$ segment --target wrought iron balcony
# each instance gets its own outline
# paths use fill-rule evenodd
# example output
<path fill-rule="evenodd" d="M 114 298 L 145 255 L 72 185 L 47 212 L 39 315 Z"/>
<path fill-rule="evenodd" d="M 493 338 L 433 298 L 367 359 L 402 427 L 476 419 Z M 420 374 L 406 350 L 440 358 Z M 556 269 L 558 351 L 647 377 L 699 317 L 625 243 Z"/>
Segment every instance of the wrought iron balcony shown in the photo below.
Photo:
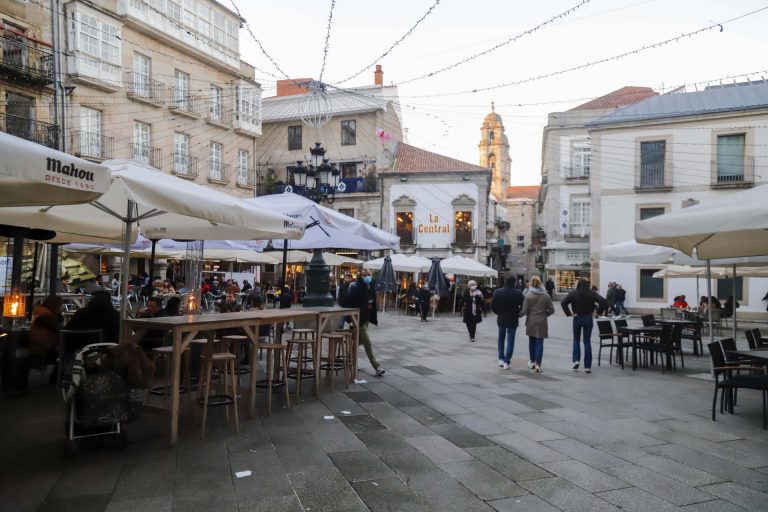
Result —
<path fill-rule="evenodd" d="M 241 187 L 250 188 L 256 188 L 256 174 L 255 169 L 247 169 L 245 173 L 241 173 L 240 169 L 237 169 L 237 179 L 236 184 Z"/>
<path fill-rule="evenodd" d="M 104 160 L 113 158 L 114 138 L 95 133 L 77 130 L 72 132 L 72 138 L 71 149 L 75 155 L 80 157 Z"/>
<path fill-rule="evenodd" d="M 161 148 L 156 148 L 145 144 L 135 143 L 131 143 L 130 146 L 132 158 L 137 161 L 145 163 L 158 169 L 162 168 L 162 152 Z"/>
<path fill-rule="evenodd" d="M 211 160 L 209 160 L 209 166 L 208 181 L 215 183 L 225 183 L 228 181 L 230 173 L 230 164 L 225 164 Z"/>
<path fill-rule="evenodd" d="M 131 99 L 157 106 L 162 106 L 166 96 L 166 85 L 152 78 L 149 74 L 132 71 L 126 72 L 126 85 L 128 88 L 127 96 Z"/>
<path fill-rule="evenodd" d="M 39 85 L 45 85 L 53 82 L 53 52 L 52 48 L 23 34 L 6 32 L 5 34 L 0 34 L 0 77 L 15 80 L 21 80 Z"/>
<path fill-rule="evenodd" d="M 184 90 L 179 89 L 174 87 L 175 88 L 171 88 L 169 107 L 172 111 L 195 118 L 200 118 L 202 111 L 202 99 L 198 96 L 190 94 Z"/>
<path fill-rule="evenodd" d="M 189 178 L 193 178 L 197 177 L 199 173 L 198 162 L 198 158 L 191 156 L 186 152 L 181 152 L 175 151 L 173 154 L 173 166 L 172 173 L 179 176 Z"/>
<path fill-rule="evenodd" d="M 232 113 L 231 109 L 226 108 L 221 104 L 212 103 L 209 101 L 206 106 L 207 110 L 205 117 L 206 121 L 215 124 L 231 126 L 232 122 Z"/>
<path fill-rule="evenodd" d="M 55 149 L 59 149 L 59 126 L 30 118 L 17 116 L 4 113 L 0 113 L 0 131 Z"/>

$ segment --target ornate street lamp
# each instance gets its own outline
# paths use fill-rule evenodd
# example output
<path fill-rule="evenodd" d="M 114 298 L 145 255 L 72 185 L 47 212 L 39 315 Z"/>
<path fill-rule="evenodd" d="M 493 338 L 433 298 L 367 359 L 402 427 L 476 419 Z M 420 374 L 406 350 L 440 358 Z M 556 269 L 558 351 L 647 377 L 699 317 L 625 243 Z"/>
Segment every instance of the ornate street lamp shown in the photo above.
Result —
<path fill-rule="evenodd" d="M 338 168 L 325 157 L 326 150 L 322 147 L 320 142 L 316 142 L 314 147 L 310 148 L 311 157 L 307 163 L 300 161 L 293 165 L 287 167 L 288 179 L 293 185 L 286 187 L 286 192 L 293 192 L 308 198 L 317 203 L 325 202 L 332 205 L 335 198 L 335 192 L 339 184 L 341 174 Z M 308 307 L 319 306 L 333 306 L 333 299 L 330 290 L 329 268 L 324 260 L 320 249 L 314 249 L 312 258 L 306 268 L 306 294 L 303 300 L 303 304 Z M 283 283 L 285 283 L 286 258 L 284 253 L 283 272 Z M 316 221 L 306 227 L 310 228 L 320 223 Z"/>

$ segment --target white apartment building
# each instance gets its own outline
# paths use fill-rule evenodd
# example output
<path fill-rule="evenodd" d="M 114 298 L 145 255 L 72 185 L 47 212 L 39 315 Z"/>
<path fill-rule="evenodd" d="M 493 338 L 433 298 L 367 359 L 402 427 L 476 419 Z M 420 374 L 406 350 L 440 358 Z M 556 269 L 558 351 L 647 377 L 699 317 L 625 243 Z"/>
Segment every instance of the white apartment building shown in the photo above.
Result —
<path fill-rule="evenodd" d="M 603 292 L 609 281 L 621 282 L 627 290 L 627 306 L 637 311 L 654 310 L 671 302 L 676 295 L 685 294 L 690 302 L 697 303 L 695 279 L 662 280 L 650 277 L 660 266 L 599 261 L 600 246 L 634 239 L 634 223 L 640 220 L 693 205 L 768 181 L 768 81 L 706 87 L 704 91 L 671 93 L 651 98 L 623 108 L 586 124 L 592 145 L 591 177 L 592 225 L 590 248 L 593 264 L 593 281 L 600 283 Z M 741 306 L 740 312 L 765 313 L 765 304 L 761 300 L 768 289 L 768 278 L 737 278 L 737 299 Z M 732 283 L 729 278 L 713 281 L 713 294 L 723 298 L 731 295 Z M 706 294 L 706 283 L 701 279 L 699 295 Z"/>
<path fill-rule="evenodd" d="M 592 211 L 590 191 L 590 181 L 592 154 L 592 142 L 585 126 L 593 120 L 604 116 L 623 106 L 629 105 L 656 95 L 655 91 L 645 87 L 624 87 L 564 112 L 550 113 L 542 137 L 542 183 L 539 196 L 538 223 L 539 233 L 547 241 L 543 248 L 544 280 L 551 279 L 555 284 L 555 293 L 564 294 L 574 289 L 577 281 L 583 278 L 591 281 L 590 237 L 592 232 Z"/>

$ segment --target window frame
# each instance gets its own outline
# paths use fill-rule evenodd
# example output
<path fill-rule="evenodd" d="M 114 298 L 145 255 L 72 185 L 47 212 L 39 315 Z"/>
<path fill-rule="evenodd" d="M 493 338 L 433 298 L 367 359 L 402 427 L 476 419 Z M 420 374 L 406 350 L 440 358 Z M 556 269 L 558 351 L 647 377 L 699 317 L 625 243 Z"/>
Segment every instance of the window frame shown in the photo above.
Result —
<path fill-rule="evenodd" d="M 590 176 L 591 168 L 591 159 L 592 155 L 591 148 L 591 141 L 588 139 L 572 140 L 570 147 L 570 167 L 566 173 L 566 179 L 585 179 Z"/>
<path fill-rule="evenodd" d="M 220 87 L 210 83 L 209 92 L 209 119 L 221 122 L 224 116 L 223 111 L 223 89 Z"/>
<path fill-rule="evenodd" d="M 569 236 L 589 236 L 591 233 L 591 199 L 582 197 L 572 197 L 569 208 L 568 230 Z M 576 222 L 577 218 L 577 211 L 580 218 L 580 222 Z"/>
<path fill-rule="evenodd" d="M 749 181 L 747 172 L 748 168 L 747 161 L 748 161 L 747 148 L 747 131 L 741 131 L 739 132 L 723 132 L 714 134 L 715 142 L 713 150 L 715 158 L 714 161 L 714 170 L 713 183 L 718 185 L 729 184 L 740 184 Z M 721 158 L 734 155 L 722 155 L 720 141 L 728 137 L 741 137 L 741 174 L 721 174 Z M 720 178 L 736 177 L 739 175 L 740 179 L 722 179 Z"/>
<path fill-rule="evenodd" d="M 152 135 L 151 124 L 142 121 L 134 120 L 133 133 L 133 143 L 134 145 L 133 158 L 143 163 L 152 164 Z M 137 149 L 139 152 L 137 155 Z"/>
<path fill-rule="evenodd" d="M 242 149 L 238 149 L 237 162 L 237 180 L 238 184 L 243 185 L 249 184 L 249 181 L 250 153 L 248 150 Z M 243 163 L 243 156 L 245 156 L 245 159 Z M 242 171 L 246 171 L 243 173 Z"/>
<path fill-rule="evenodd" d="M 458 245 L 472 245 L 474 241 L 473 209 L 457 209 L 454 210 L 453 220 L 454 228 L 454 243 Z M 460 226 L 460 223 L 469 223 L 469 229 Z"/>
<path fill-rule="evenodd" d="M 655 190 L 671 188 L 671 161 L 672 156 L 671 137 L 659 135 L 660 136 L 638 138 L 636 146 L 636 163 L 637 161 L 635 189 L 639 190 Z M 645 144 L 663 143 L 663 154 L 661 160 L 661 184 L 652 184 L 645 182 L 643 170 L 644 169 L 643 154 L 643 148 Z"/>
<path fill-rule="evenodd" d="M 645 219 L 642 218 L 642 214 L 643 210 L 656 209 L 663 209 L 663 214 L 667 214 L 670 210 L 670 203 L 637 203 L 635 206 L 636 210 L 635 217 L 635 221 L 638 222 Z M 651 216 L 646 218 L 652 218 Z"/>
<path fill-rule="evenodd" d="M 345 120 L 340 120 L 340 127 L 341 131 L 340 134 L 341 142 L 341 146 L 349 146 L 356 145 L 356 119 L 349 119 Z"/>
<path fill-rule="evenodd" d="M 189 174 L 190 170 L 190 138 L 188 134 L 181 132 L 174 132 L 174 146 L 173 160 L 174 172 L 181 174 Z M 180 162 L 180 158 L 184 160 Z M 184 142 L 181 145 L 180 142 Z"/>
<path fill-rule="evenodd" d="M 667 303 L 667 279 L 659 279 L 658 280 L 661 284 L 661 290 L 662 294 L 661 297 L 655 297 L 642 295 L 643 291 L 642 285 L 643 283 L 643 272 L 650 272 L 652 274 L 662 269 L 660 266 L 637 266 L 636 284 L 637 282 L 635 289 L 637 290 L 636 299 L 637 302 L 650 302 Z M 649 279 L 657 279 L 652 277 Z"/>
<path fill-rule="evenodd" d="M 749 292 L 748 287 L 749 279 L 745 276 L 738 276 L 737 272 L 736 281 L 737 279 L 736 294 L 737 292 L 736 301 L 742 306 L 748 305 Z M 716 287 L 713 294 L 722 302 L 723 306 L 728 295 L 732 294 L 732 284 L 731 286 L 732 277 L 729 277 L 721 279 L 716 279 Z"/>
<path fill-rule="evenodd" d="M 395 212 L 395 234 L 400 237 L 400 241 L 401 245 L 415 245 L 414 219 L 415 213 L 413 208 L 409 209 L 401 208 Z M 409 217 L 410 225 L 410 232 L 407 228 L 407 221 L 404 221 L 402 229 L 399 220 L 401 215 Z"/>
<path fill-rule="evenodd" d="M 101 156 L 103 148 L 102 146 L 103 124 L 103 111 L 82 105 L 80 107 L 80 151 L 82 155 L 95 156 Z M 91 123 L 95 120 L 95 126 Z"/>
<path fill-rule="evenodd" d="M 288 146 L 288 150 L 291 151 L 302 150 L 303 146 L 303 129 L 302 125 L 289 125 L 287 128 Z"/>
<path fill-rule="evenodd" d="M 223 144 L 212 140 L 209 145 L 209 173 L 208 175 L 209 179 L 216 181 L 224 181 L 223 170 Z"/>

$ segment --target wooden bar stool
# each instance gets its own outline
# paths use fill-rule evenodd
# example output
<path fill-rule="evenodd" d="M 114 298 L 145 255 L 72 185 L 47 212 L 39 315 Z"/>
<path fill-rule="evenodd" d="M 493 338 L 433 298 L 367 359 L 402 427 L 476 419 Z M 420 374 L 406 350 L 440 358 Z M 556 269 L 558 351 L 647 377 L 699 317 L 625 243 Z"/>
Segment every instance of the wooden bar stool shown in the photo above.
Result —
<path fill-rule="evenodd" d="M 150 389 L 149 392 L 156 395 L 163 394 L 163 408 L 167 407 L 167 402 L 171 392 L 172 384 L 171 380 L 172 368 L 172 358 L 175 347 L 169 346 L 163 346 L 161 347 L 156 347 L 152 349 L 153 358 L 156 362 L 164 365 L 165 383 L 161 386 L 156 386 Z M 179 388 L 179 394 L 187 394 L 191 389 L 189 350 L 188 348 L 182 355 L 181 368 L 184 373 L 183 379 L 184 385 Z"/>
<path fill-rule="evenodd" d="M 328 350 L 325 364 L 321 364 L 320 369 L 326 371 L 326 386 L 330 385 L 332 391 L 334 386 L 334 376 L 340 371 L 344 371 L 344 377 L 345 387 L 349 387 L 349 380 L 351 373 L 349 347 L 345 334 L 331 333 L 326 333 L 322 335 L 322 339 L 328 341 Z"/>
<path fill-rule="evenodd" d="M 315 330 L 311 329 L 293 329 L 292 336 L 288 341 L 287 348 L 288 367 L 287 365 L 287 377 L 296 379 L 296 395 L 297 403 L 300 399 L 300 394 L 302 379 L 305 376 L 314 378 L 315 372 L 314 357 L 317 347 L 317 343 L 315 337 Z M 291 362 L 297 362 L 294 368 L 289 367 Z M 319 391 L 313 386 L 315 394 Z M 296 348 L 296 356 L 292 357 Z M 312 363 L 312 367 L 308 367 L 308 363 Z M 307 353 L 307 348 L 309 348 L 309 356 Z"/>
<path fill-rule="evenodd" d="M 244 348 L 246 347 L 249 342 L 249 338 L 245 335 L 227 335 L 221 337 L 222 351 L 227 351 L 237 356 L 236 365 L 236 370 L 238 375 L 251 372 L 250 370 L 240 367 Z"/>
<path fill-rule="evenodd" d="M 343 334 L 348 347 L 349 364 L 351 369 L 350 383 L 357 375 L 357 347 L 355 343 L 354 331 L 351 329 L 341 329 L 339 330 L 331 331 L 335 334 Z"/>
<path fill-rule="evenodd" d="M 210 348 L 201 355 L 201 372 L 203 376 L 199 384 L 199 390 L 202 395 L 202 405 L 203 409 L 201 433 L 201 437 L 205 438 L 209 401 L 213 399 L 212 405 L 219 405 L 232 406 L 236 432 L 239 433 L 239 422 L 237 404 L 237 376 L 235 366 L 237 356 L 228 352 L 214 352 Z M 212 370 L 214 365 L 222 367 L 219 373 L 219 384 L 220 390 L 218 395 L 211 395 L 212 381 Z M 228 408 L 226 418 L 229 424 L 229 410 Z M 229 373 L 230 379 L 228 389 L 228 382 L 227 373 Z"/>
<path fill-rule="evenodd" d="M 286 346 L 278 343 L 256 343 L 256 349 L 266 351 L 266 381 L 267 403 L 268 414 L 271 415 L 272 395 L 274 375 L 275 371 L 279 372 L 280 368 L 274 368 L 274 357 L 276 352 L 280 359 L 280 364 L 284 369 L 281 380 L 285 394 L 286 407 L 290 409 L 290 402 L 287 379 L 287 371 L 288 363 L 287 359 Z M 256 373 L 257 367 L 255 367 L 251 370 Z"/>

